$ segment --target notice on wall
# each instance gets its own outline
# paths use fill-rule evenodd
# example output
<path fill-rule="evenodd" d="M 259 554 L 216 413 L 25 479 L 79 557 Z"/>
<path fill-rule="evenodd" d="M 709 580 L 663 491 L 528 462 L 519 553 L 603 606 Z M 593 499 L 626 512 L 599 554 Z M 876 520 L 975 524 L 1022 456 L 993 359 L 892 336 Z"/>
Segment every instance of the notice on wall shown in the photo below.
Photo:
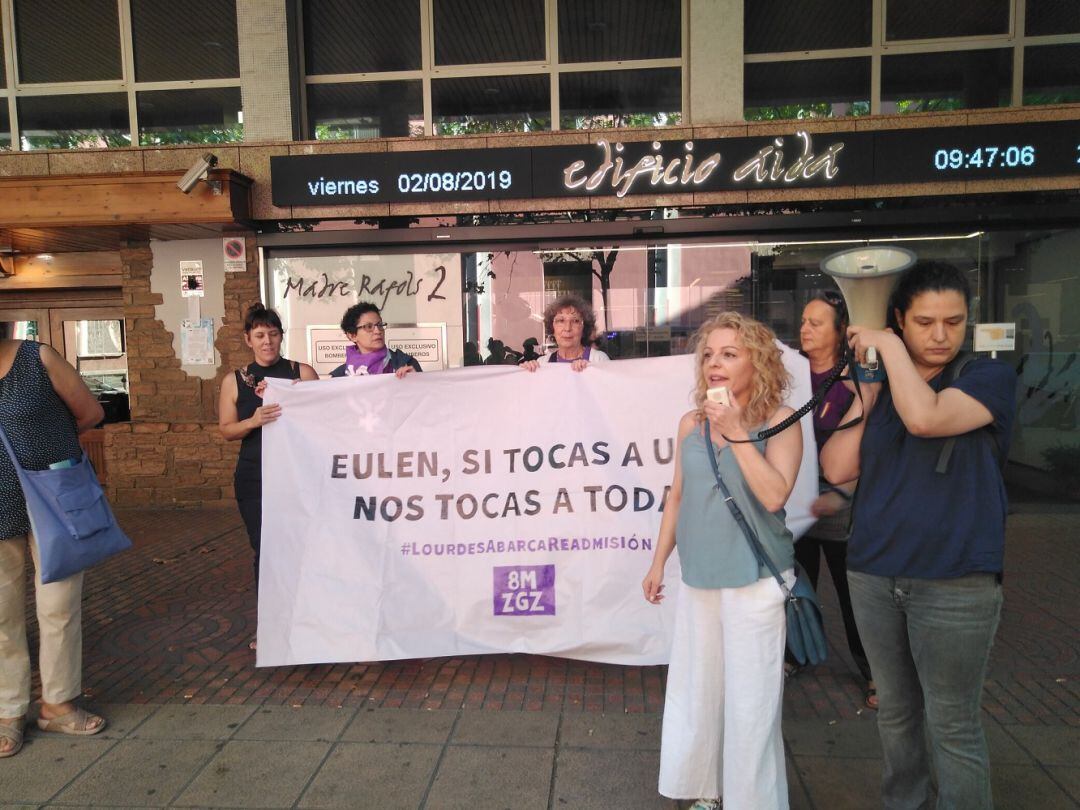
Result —
<path fill-rule="evenodd" d="M 309 362 L 317 373 L 321 376 L 326 376 L 337 367 L 345 362 L 346 349 L 350 343 L 339 326 L 329 325 L 312 325 L 307 327 L 307 341 Z"/>
<path fill-rule="evenodd" d="M 282 404 L 282 417 L 263 428 L 263 508 L 257 663 L 264 666 L 520 652 L 635 665 L 666 663 L 680 575 L 676 558 L 668 562 L 662 606 L 646 604 L 639 586 L 651 562 L 676 458 L 674 437 L 680 416 L 691 407 L 692 355 L 598 363 L 579 373 L 562 364 L 543 364 L 535 374 L 504 366 L 465 368 L 440 373 L 364 376 L 298 383 L 270 378 L 264 402 Z M 808 510 L 817 493 L 817 467 L 810 415 L 791 430 L 802 430 L 804 455 L 795 489 L 786 507 L 787 524 L 798 537 L 814 522 Z M 783 358 L 795 381 L 788 401 L 796 406 L 811 395 L 808 362 L 787 348 Z M 740 550 L 746 545 L 741 537 L 730 537 Z"/>
<path fill-rule="evenodd" d="M 212 318 L 201 318 L 199 319 L 182 319 L 181 324 L 180 340 L 181 344 L 181 365 L 215 365 L 214 346 L 214 323 Z"/>
<path fill-rule="evenodd" d="M 222 239 L 224 266 L 225 272 L 243 272 L 246 268 L 247 259 L 246 254 L 246 244 L 244 238 L 240 237 L 226 237 Z"/>
<path fill-rule="evenodd" d="M 974 326 L 974 351 L 979 352 L 1013 351 L 1015 347 L 1016 330 L 1015 323 L 981 323 Z"/>
<path fill-rule="evenodd" d="M 386 341 L 389 347 L 402 351 L 414 357 L 425 371 L 443 370 L 447 368 L 446 350 L 446 324 L 392 324 L 387 327 Z"/>
<path fill-rule="evenodd" d="M 199 260 L 179 261 L 181 296 L 186 297 L 204 297 L 204 283 L 203 262 Z"/>

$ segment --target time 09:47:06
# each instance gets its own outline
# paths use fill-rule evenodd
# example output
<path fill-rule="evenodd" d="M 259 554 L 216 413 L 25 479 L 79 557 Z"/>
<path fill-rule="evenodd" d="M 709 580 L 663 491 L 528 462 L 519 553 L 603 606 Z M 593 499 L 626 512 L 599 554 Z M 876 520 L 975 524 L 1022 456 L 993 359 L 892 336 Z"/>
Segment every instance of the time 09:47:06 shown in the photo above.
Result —
<path fill-rule="evenodd" d="M 1024 146 L 1012 145 L 1003 148 L 994 146 L 978 147 L 969 152 L 958 148 L 937 150 L 934 154 L 934 168 L 941 171 L 960 169 L 984 169 L 998 167 L 1012 168 L 1034 166 L 1036 159 L 1036 151 L 1034 146 L 1028 145 Z"/>

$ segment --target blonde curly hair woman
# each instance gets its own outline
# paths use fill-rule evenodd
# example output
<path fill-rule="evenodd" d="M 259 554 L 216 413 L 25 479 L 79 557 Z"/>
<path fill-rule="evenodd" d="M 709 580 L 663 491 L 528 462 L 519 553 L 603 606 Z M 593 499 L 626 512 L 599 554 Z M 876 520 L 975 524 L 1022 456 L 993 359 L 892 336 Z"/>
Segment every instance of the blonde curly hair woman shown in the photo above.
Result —
<path fill-rule="evenodd" d="M 652 564 L 642 584 L 645 600 L 657 605 L 663 598 L 664 566 L 677 544 L 684 583 L 679 592 L 665 702 L 659 786 L 660 793 L 674 799 L 695 799 L 696 810 L 723 806 L 730 810 L 782 810 L 789 806 L 780 726 L 785 638 L 784 596 L 774 579 L 759 564 L 717 487 L 708 453 L 713 453 L 722 478 L 770 557 L 789 584 L 793 583 L 793 538 L 785 525 L 783 508 L 793 488 L 802 457 L 801 430 L 785 430 L 767 440 L 750 440 L 763 427 L 776 425 L 793 411 L 781 404 L 789 381 L 774 334 L 765 325 L 736 313 L 722 313 L 703 324 L 696 335 L 695 406 L 679 422 L 675 469 Z M 728 389 L 729 405 L 711 400 L 705 392 L 718 386 Z"/>

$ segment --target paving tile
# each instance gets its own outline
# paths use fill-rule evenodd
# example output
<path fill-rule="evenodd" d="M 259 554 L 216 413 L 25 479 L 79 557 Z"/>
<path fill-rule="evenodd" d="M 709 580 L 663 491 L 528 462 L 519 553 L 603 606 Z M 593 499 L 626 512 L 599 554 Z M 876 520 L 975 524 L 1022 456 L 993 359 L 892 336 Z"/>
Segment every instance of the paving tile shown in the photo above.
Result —
<path fill-rule="evenodd" d="M 993 721 L 987 721 L 984 716 L 983 724 L 990 758 L 992 764 L 1034 764 L 1034 760 L 1031 754 L 1017 742 L 1005 727 Z"/>
<path fill-rule="evenodd" d="M 344 741 L 377 743 L 392 742 L 428 743 L 441 744 L 445 742 L 457 716 L 457 711 L 408 709 L 361 708 L 340 738 Z"/>
<path fill-rule="evenodd" d="M 41 735 L 31 732 L 26 739 L 23 749 L 19 754 L 0 763 L 0 795 L 7 801 L 29 803 L 46 801 L 63 788 L 83 770 L 106 753 L 115 741 L 92 737 L 65 737 L 57 735 Z"/>
<path fill-rule="evenodd" d="M 792 763 L 799 779 L 806 787 L 813 800 L 813 806 L 830 810 L 863 810 L 880 806 L 881 766 L 880 760 L 832 757 L 795 756 Z"/>
<path fill-rule="evenodd" d="M 659 751 L 609 751 L 582 749 L 560 749 L 557 762 L 552 806 L 572 808 L 666 808 L 672 806 L 672 802 L 659 795 L 657 788 L 659 768 Z"/>
<path fill-rule="evenodd" d="M 249 741 L 229 741 L 175 802 L 175 806 L 246 807 L 292 807 L 331 749 L 327 742 Z"/>
<path fill-rule="evenodd" d="M 1018 743 L 1044 765 L 1062 765 L 1073 766 L 1080 761 L 1080 735 L 1076 728 L 1066 727 L 1024 726 L 1009 725 L 1004 728 Z"/>
<path fill-rule="evenodd" d="M 1075 801 L 1066 793 L 1037 765 L 1003 765 L 991 767 L 991 780 L 995 807 L 1003 808 L 1038 808 L 1038 810 L 1063 810 L 1076 807 Z"/>
<path fill-rule="evenodd" d="M 315 706 L 300 707 L 286 706 L 264 706 L 257 709 L 235 733 L 233 739 L 335 741 L 353 717 L 354 710 L 350 709 Z"/>
<path fill-rule="evenodd" d="M 654 714 L 616 714 L 568 713 L 563 716 L 559 734 L 560 746 L 565 747 L 580 747 L 585 748 L 659 750 L 661 738 L 661 716 Z"/>
<path fill-rule="evenodd" d="M 464 746 L 451 746 L 445 752 L 424 810 L 496 810 L 502 808 L 517 810 L 543 810 L 547 809 L 554 755 L 552 749 Z"/>
<path fill-rule="evenodd" d="M 129 736 L 144 739 L 171 739 L 224 740 L 230 738 L 255 710 L 255 707 L 235 706 L 180 705 L 165 705 L 158 710 Z"/>
<path fill-rule="evenodd" d="M 71 784 L 57 799 L 62 802 L 84 802 L 90 805 L 124 805 L 135 803 L 147 806 L 167 806 L 215 754 L 220 744 L 210 741 L 143 740 L 122 740 Z"/>
<path fill-rule="evenodd" d="M 783 735 L 792 754 L 797 755 L 878 759 L 882 756 L 880 740 L 876 723 L 873 718 L 867 719 L 860 717 L 853 720 L 784 720 L 782 726 Z"/>
<path fill-rule="evenodd" d="M 535 746 L 552 747 L 555 742 L 559 719 L 559 712 L 492 711 L 484 710 L 472 711 L 464 710 L 458 721 L 451 740 L 452 744 L 490 745 L 499 746 Z"/>
<path fill-rule="evenodd" d="M 129 704 L 100 704 L 87 707 L 107 720 L 106 728 L 96 736 L 106 739 L 120 739 L 128 735 L 134 730 L 159 708 L 158 706 Z"/>
<path fill-rule="evenodd" d="M 1051 776 L 1071 797 L 1076 806 L 1080 806 L 1080 767 L 1071 767 L 1053 766 L 1046 769 Z"/>
<path fill-rule="evenodd" d="M 356 808 L 360 807 L 383 808 L 419 807 L 442 749 L 440 745 L 405 743 L 338 743 L 298 803 L 301 808 Z"/>

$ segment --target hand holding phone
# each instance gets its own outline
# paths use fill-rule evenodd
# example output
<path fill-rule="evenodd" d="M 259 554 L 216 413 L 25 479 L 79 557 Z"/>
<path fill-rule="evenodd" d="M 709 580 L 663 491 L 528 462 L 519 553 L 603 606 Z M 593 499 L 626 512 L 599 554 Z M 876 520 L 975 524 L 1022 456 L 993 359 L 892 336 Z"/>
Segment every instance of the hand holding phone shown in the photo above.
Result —
<path fill-rule="evenodd" d="M 731 406 L 729 393 L 726 386 L 718 386 L 720 387 L 709 388 L 706 392 L 707 399 L 727 407 Z"/>

